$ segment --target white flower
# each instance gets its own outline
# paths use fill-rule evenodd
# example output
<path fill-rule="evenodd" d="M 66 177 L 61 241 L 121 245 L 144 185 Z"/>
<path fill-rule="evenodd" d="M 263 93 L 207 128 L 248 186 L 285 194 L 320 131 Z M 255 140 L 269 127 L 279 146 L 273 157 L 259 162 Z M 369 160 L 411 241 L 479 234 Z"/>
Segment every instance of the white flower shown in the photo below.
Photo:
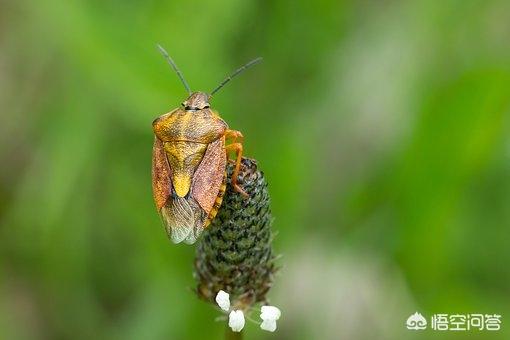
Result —
<path fill-rule="evenodd" d="M 277 307 L 273 306 L 262 306 L 261 308 L 261 312 L 260 316 L 263 321 L 260 326 L 260 328 L 267 331 L 273 332 L 275 331 L 277 327 L 276 322 L 280 317 L 281 316 L 281 312 Z"/>
<path fill-rule="evenodd" d="M 268 332 L 273 332 L 275 331 L 277 327 L 276 322 L 275 320 L 265 320 L 261 323 L 260 328 L 263 330 L 270 331 Z"/>
<path fill-rule="evenodd" d="M 279 319 L 281 315 L 281 312 L 277 307 L 273 306 L 262 306 L 261 309 L 261 313 L 260 315 L 261 319 L 266 320 L 273 320 L 275 321 Z"/>
<path fill-rule="evenodd" d="M 230 313 L 229 318 L 229 322 L 228 324 L 230 328 L 231 328 L 233 332 L 240 332 L 243 328 L 245 324 L 244 313 L 240 310 L 235 310 Z"/>
<path fill-rule="evenodd" d="M 230 305 L 229 294 L 222 290 L 220 290 L 217 294 L 215 300 L 219 307 L 223 310 L 228 312 L 230 308 Z"/>

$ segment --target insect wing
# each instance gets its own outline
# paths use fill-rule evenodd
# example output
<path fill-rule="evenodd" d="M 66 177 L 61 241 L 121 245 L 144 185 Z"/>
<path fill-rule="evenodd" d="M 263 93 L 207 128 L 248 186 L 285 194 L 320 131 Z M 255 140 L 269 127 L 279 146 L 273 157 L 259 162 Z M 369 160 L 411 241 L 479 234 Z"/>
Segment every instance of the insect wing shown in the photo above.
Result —
<path fill-rule="evenodd" d="M 171 189 L 172 185 L 171 180 L 171 171 L 165 152 L 162 141 L 155 137 L 153 148 L 152 167 L 152 178 L 153 196 L 158 212 L 160 212 L 161 208 L 165 205 L 171 193 Z"/>
<path fill-rule="evenodd" d="M 198 203 L 203 210 L 208 214 L 212 209 L 219 192 L 225 174 L 226 164 L 225 142 L 224 138 L 219 138 L 219 139 L 209 144 L 205 154 L 193 177 L 192 190 L 192 196 Z"/>
<path fill-rule="evenodd" d="M 207 215 L 193 197 L 184 198 L 171 196 L 172 185 L 171 174 L 172 173 L 162 141 L 155 137 L 153 149 L 152 170 L 152 178 L 153 194 L 155 203 L 167 233 L 172 242 L 177 243 L 184 242 L 190 244 L 194 243 L 203 229 L 205 219 Z"/>
<path fill-rule="evenodd" d="M 198 237 L 202 232 L 205 219 L 205 214 L 193 198 L 172 197 L 168 201 L 165 206 L 162 207 L 160 214 L 169 237 L 173 243 L 178 243 L 183 242 L 189 244 L 195 243 Z"/>

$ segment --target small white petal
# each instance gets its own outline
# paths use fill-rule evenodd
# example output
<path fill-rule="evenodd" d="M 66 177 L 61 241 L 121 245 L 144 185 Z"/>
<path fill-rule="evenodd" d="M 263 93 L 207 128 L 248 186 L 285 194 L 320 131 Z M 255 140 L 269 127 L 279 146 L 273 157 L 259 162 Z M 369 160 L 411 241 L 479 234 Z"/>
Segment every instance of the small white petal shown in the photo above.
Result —
<path fill-rule="evenodd" d="M 276 321 L 272 320 L 265 320 L 261 323 L 260 327 L 263 331 L 264 330 L 271 332 L 274 332 L 276 329 L 277 328 Z"/>
<path fill-rule="evenodd" d="M 281 317 L 281 312 L 277 307 L 273 306 L 262 306 L 261 309 L 261 313 L 260 315 L 261 319 L 266 320 L 277 320 Z"/>
<path fill-rule="evenodd" d="M 225 311 L 229 311 L 230 307 L 230 305 L 229 294 L 222 290 L 220 290 L 217 294 L 215 299 L 218 305 L 221 309 Z"/>
<path fill-rule="evenodd" d="M 243 328 L 245 324 L 244 313 L 240 310 L 236 310 L 238 311 L 232 311 L 229 316 L 229 322 L 228 324 L 230 328 L 231 328 L 233 332 L 240 332 Z"/>

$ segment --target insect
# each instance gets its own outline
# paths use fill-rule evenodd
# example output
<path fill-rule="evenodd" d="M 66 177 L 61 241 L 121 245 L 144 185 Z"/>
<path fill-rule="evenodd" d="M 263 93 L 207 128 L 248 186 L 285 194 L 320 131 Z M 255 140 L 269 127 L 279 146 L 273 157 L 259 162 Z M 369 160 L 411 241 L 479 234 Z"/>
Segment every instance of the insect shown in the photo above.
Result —
<path fill-rule="evenodd" d="M 183 242 L 191 245 L 196 241 L 203 229 L 207 227 L 215 216 L 221 204 L 226 187 L 226 166 L 230 153 L 235 153 L 235 165 L 231 180 L 232 187 L 242 195 L 248 196 L 236 183 L 243 151 L 243 136 L 241 132 L 229 129 L 227 123 L 210 106 L 209 102 L 213 95 L 232 79 L 246 69 L 262 60 L 258 58 L 251 61 L 235 71 L 218 85 L 210 94 L 203 92 L 192 92 L 179 69 L 166 51 L 158 45 L 161 52 L 167 61 L 177 74 L 188 93 L 188 98 L 177 108 L 155 119 L 152 124 L 155 137 L 153 146 L 152 169 L 152 184 L 155 203 L 169 237 L 175 243 Z"/>

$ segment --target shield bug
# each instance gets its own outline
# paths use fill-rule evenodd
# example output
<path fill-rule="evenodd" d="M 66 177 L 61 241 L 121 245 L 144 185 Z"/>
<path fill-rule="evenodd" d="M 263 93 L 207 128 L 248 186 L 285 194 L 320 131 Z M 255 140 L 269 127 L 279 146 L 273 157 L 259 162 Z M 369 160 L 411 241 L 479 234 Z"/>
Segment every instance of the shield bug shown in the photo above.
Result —
<path fill-rule="evenodd" d="M 248 195 L 238 186 L 236 182 L 243 150 L 242 144 L 243 136 L 239 131 L 231 130 L 218 113 L 210 108 L 209 102 L 212 96 L 234 77 L 249 67 L 259 62 L 261 58 L 254 59 L 235 71 L 218 85 L 210 94 L 203 92 L 192 92 L 179 69 L 165 50 L 158 45 L 162 54 L 177 74 L 187 91 L 188 96 L 181 106 L 155 119 L 152 124 L 155 136 L 153 148 L 152 169 L 152 184 L 155 203 L 169 237 L 175 243 L 185 242 L 192 245 L 203 230 L 212 221 L 221 205 L 226 186 L 226 163 L 230 153 L 235 153 L 235 169 L 230 182 L 236 191 L 246 196 Z"/>

